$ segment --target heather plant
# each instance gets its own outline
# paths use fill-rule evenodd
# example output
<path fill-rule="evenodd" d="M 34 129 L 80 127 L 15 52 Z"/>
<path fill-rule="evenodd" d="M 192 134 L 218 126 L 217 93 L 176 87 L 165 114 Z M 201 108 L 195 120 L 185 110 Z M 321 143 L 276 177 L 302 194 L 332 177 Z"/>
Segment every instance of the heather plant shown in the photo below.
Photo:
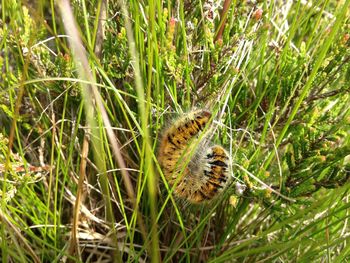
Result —
<path fill-rule="evenodd" d="M 8 1 L 1 2 L 0 35 L 0 192 L 1 196 L 0 221 L 1 259 L 5 262 L 327 262 L 346 262 L 350 257 L 348 224 L 349 210 L 350 142 L 350 50 L 349 1 L 211 1 L 114 1 L 96 0 L 68 1 Z M 157 157 L 162 136 L 172 122 L 197 108 L 211 112 L 210 126 L 205 129 L 205 139 L 226 149 L 230 157 L 230 183 L 221 194 L 207 202 L 192 204 L 178 198 L 163 172 Z M 189 157 L 196 152 L 188 150 Z"/>

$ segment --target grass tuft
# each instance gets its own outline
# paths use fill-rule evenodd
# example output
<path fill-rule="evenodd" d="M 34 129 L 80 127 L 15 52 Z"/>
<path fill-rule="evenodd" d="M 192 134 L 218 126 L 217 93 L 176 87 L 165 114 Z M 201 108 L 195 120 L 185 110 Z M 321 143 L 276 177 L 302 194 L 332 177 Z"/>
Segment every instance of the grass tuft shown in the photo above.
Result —
<path fill-rule="evenodd" d="M 350 0 L 309 2 L 305 1 L 159 1 L 111 1 L 101 0 L 24 2 L 9 0 L 1 5 L 0 32 L 0 195 L 0 257 L 5 262 L 290 262 L 344 262 L 350 258 L 349 245 L 350 109 L 350 37 L 349 12 Z M 156 157 L 162 132 L 174 118 L 192 110 L 201 108 L 212 111 L 213 121 L 208 130 L 210 141 L 226 148 L 232 159 L 232 182 L 222 195 L 205 204 L 191 205 L 176 197 L 165 178 Z"/>

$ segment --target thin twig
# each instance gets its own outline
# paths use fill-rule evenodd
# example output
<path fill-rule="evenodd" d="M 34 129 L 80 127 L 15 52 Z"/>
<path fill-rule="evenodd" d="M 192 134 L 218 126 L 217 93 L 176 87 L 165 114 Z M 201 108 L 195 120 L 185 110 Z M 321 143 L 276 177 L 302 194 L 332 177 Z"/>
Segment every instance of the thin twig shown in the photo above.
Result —
<path fill-rule="evenodd" d="M 225 0 L 221 14 L 221 18 L 219 31 L 218 32 L 214 40 L 214 42 L 216 42 L 220 39 L 222 39 L 222 35 L 224 30 L 226 21 L 229 8 L 232 2 L 232 0 Z"/>

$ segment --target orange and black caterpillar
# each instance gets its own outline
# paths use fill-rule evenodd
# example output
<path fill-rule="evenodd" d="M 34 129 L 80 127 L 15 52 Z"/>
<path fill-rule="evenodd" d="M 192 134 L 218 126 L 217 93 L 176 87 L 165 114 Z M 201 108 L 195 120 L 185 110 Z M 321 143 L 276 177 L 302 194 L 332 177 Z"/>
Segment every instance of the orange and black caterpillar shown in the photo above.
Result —
<path fill-rule="evenodd" d="M 211 200 L 217 196 L 228 184 L 230 177 L 230 158 L 227 152 L 220 145 L 208 146 L 205 138 L 201 140 L 201 133 L 210 122 L 212 114 L 206 110 L 198 110 L 193 112 L 189 113 L 173 122 L 164 132 L 160 145 L 158 155 L 158 160 L 162 168 L 164 174 L 170 186 L 174 187 L 174 193 L 179 197 L 187 200 L 192 203 L 199 203 Z"/>

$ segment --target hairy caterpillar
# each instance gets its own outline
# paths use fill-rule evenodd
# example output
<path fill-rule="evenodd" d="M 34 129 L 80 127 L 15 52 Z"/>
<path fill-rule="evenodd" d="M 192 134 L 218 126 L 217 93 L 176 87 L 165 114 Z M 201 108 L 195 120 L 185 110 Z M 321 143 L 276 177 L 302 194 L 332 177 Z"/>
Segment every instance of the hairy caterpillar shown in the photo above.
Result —
<path fill-rule="evenodd" d="M 162 168 L 164 174 L 170 186 L 174 188 L 175 195 L 192 203 L 199 203 L 211 200 L 217 196 L 228 185 L 230 178 L 230 159 L 229 155 L 224 148 L 218 145 L 208 146 L 204 136 L 200 134 L 210 122 L 212 114 L 206 110 L 196 110 L 185 115 L 174 121 L 165 131 L 161 140 L 158 155 L 158 160 Z"/>

